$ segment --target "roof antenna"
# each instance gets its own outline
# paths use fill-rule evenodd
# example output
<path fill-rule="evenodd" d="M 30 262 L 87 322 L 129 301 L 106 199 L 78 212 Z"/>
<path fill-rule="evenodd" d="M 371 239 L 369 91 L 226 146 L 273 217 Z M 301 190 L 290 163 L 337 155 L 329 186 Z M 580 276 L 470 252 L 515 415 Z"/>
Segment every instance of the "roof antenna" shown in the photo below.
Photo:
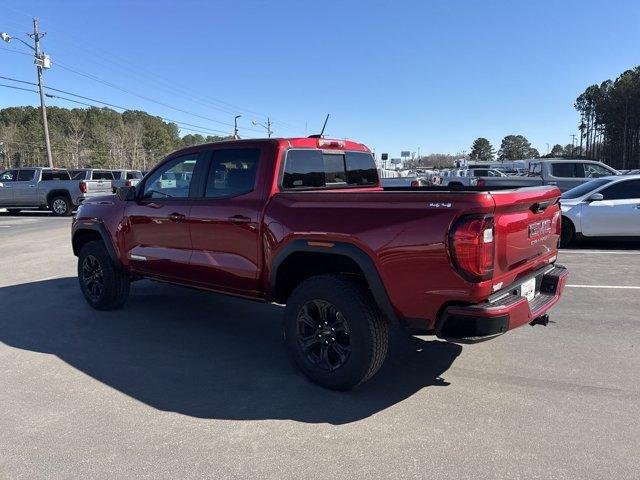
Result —
<path fill-rule="evenodd" d="M 309 136 L 308 138 L 322 138 L 328 121 L 329 117 L 330 114 L 327 114 L 321 131 L 320 134 L 314 134 Z"/>

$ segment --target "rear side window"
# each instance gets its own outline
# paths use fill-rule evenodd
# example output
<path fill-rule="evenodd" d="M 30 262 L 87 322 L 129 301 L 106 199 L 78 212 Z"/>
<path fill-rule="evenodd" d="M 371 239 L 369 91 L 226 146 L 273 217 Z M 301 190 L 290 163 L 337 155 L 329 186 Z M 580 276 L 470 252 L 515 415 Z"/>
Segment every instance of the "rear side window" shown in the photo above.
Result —
<path fill-rule="evenodd" d="M 92 180 L 113 180 L 113 176 L 112 172 L 108 171 L 93 171 L 92 176 Z"/>
<path fill-rule="evenodd" d="M 42 181 L 68 180 L 71 180 L 70 176 L 68 172 L 63 170 L 42 170 Z"/>
<path fill-rule="evenodd" d="M 371 154 L 363 152 L 329 153 L 324 153 L 320 150 L 290 150 L 286 157 L 282 183 L 283 189 L 297 189 L 356 186 L 378 185 L 378 176 L 374 160 Z"/>
<path fill-rule="evenodd" d="M 629 180 L 627 181 L 622 181 L 601 190 L 604 200 L 639 199 L 640 199 L 640 180 Z"/>
<path fill-rule="evenodd" d="M 122 173 L 124 172 L 118 171 L 112 171 L 113 179 L 118 180 L 120 180 L 122 177 Z"/>
<path fill-rule="evenodd" d="M 584 178 L 584 169 L 581 163 L 568 163 L 564 162 L 562 163 L 552 163 L 552 173 L 554 177 L 565 178 Z"/>
<path fill-rule="evenodd" d="M 136 179 L 141 179 L 142 177 L 142 173 L 138 171 L 131 171 L 126 173 L 126 178 L 127 180 Z"/>
<path fill-rule="evenodd" d="M 35 176 L 36 170 L 32 169 L 24 169 L 19 171 L 18 177 L 18 181 L 29 181 L 33 180 Z"/>
<path fill-rule="evenodd" d="M 207 178 L 205 193 L 205 198 L 224 198 L 236 196 L 251 192 L 254 187 L 258 163 L 260 155 L 260 149 L 223 149 L 213 151 L 212 158 Z"/>
<path fill-rule="evenodd" d="M 81 180 L 85 179 L 86 173 L 85 171 L 81 170 L 71 170 L 69 172 L 72 180 Z"/>

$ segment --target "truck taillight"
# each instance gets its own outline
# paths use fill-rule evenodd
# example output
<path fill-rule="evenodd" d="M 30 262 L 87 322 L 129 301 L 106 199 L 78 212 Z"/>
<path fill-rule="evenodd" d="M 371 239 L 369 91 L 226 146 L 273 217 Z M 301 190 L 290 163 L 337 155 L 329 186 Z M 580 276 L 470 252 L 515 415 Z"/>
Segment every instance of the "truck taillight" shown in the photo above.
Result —
<path fill-rule="evenodd" d="M 125 182 L 125 186 L 127 187 L 131 187 L 132 185 L 131 181 L 130 180 L 126 180 Z"/>
<path fill-rule="evenodd" d="M 557 211 L 554 215 L 552 219 L 552 226 L 551 231 L 553 231 L 556 235 L 560 236 L 561 234 L 561 215 L 560 211 Z"/>
<path fill-rule="evenodd" d="M 481 178 L 480 177 L 477 181 L 477 186 L 479 187 L 483 187 L 487 184 L 486 183 L 485 179 Z"/>
<path fill-rule="evenodd" d="M 412 180 L 410 186 L 413 188 L 419 187 L 420 186 L 419 181 L 416 180 Z"/>
<path fill-rule="evenodd" d="M 336 139 L 325 139 L 321 138 L 319 139 L 318 140 L 318 147 L 321 148 L 345 148 L 346 144 L 345 141 Z"/>
<path fill-rule="evenodd" d="M 449 244 L 455 266 L 466 280 L 477 282 L 490 279 L 493 274 L 495 247 L 493 218 L 484 216 L 463 217 L 455 223 L 449 237 Z"/>
<path fill-rule="evenodd" d="M 86 182 L 82 181 L 79 184 L 79 188 L 82 194 L 83 193 L 87 193 L 87 186 Z"/>

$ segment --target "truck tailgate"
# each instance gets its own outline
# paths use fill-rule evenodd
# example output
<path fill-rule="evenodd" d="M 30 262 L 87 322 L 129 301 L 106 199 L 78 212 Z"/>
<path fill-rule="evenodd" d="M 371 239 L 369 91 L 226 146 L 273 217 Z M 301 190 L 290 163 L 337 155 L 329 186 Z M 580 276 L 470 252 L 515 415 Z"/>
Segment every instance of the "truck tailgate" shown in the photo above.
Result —
<path fill-rule="evenodd" d="M 82 182 L 86 183 L 86 192 L 85 196 L 90 197 L 94 196 L 107 195 L 112 193 L 111 180 L 86 180 Z"/>
<path fill-rule="evenodd" d="M 555 187 L 536 187 L 521 189 L 515 192 L 503 191 L 492 192 L 495 203 L 494 219 L 496 243 L 494 270 L 494 281 L 499 282 L 505 280 L 511 272 L 513 277 L 532 270 L 549 261 L 549 257 L 556 255 L 560 232 L 560 213 L 559 203 L 560 191 Z"/>

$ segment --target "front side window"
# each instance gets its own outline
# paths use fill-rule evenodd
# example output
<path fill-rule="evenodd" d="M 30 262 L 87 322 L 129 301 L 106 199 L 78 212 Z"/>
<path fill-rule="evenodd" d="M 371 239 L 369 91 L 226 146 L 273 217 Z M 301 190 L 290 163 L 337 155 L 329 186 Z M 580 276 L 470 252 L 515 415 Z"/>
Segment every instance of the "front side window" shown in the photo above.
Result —
<path fill-rule="evenodd" d="M 260 149 L 250 148 L 245 149 L 226 149 L 216 150 L 213 152 L 205 189 L 205 198 L 223 198 L 236 196 L 251 192 L 254 187 L 258 163 L 260 155 Z"/>
<path fill-rule="evenodd" d="M 552 174 L 554 177 L 565 178 L 584 178 L 584 169 L 582 168 L 582 164 L 576 163 L 563 162 L 561 163 L 552 163 Z"/>
<path fill-rule="evenodd" d="M 199 155 L 198 153 L 194 153 L 175 158 L 153 172 L 144 185 L 143 198 L 148 199 L 189 198 L 189 191 L 193 174 Z"/>
<path fill-rule="evenodd" d="M 600 165 L 596 164 L 585 163 L 584 166 L 584 176 L 587 178 L 598 178 L 606 176 L 610 176 L 614 174 L 614 173 Z"/>
<path fill-rule="evenodd" d="M 18 176 L 18 181 L 29 181 L 33 180 L 35 176 L 36 170 L 32 169 L 24 169 L 19 171 Z"/>
<path fill-rule="evenodd" d="M 12 182 L 17 180 L 18 174 L 18 170 L 8 170 L 0 173 L 0 181 L 3 182 Z"/>
<path fill-rule="evenodd" d="M 640 180 L 629 180 L 616 183 L 600 191 L 604 198 L 604 200 L 613 200 L 636 199 L 640 199 Z"/>
<path fill-rule="evenodd" d="M 310 149 L 292 150 L 287 153 L 282 183 L 284 189 L 296 189 L 356 186 L 378 185 L 378 174 L 372 155 L 364 152 L 328 153 L 318 150 Z"/>

